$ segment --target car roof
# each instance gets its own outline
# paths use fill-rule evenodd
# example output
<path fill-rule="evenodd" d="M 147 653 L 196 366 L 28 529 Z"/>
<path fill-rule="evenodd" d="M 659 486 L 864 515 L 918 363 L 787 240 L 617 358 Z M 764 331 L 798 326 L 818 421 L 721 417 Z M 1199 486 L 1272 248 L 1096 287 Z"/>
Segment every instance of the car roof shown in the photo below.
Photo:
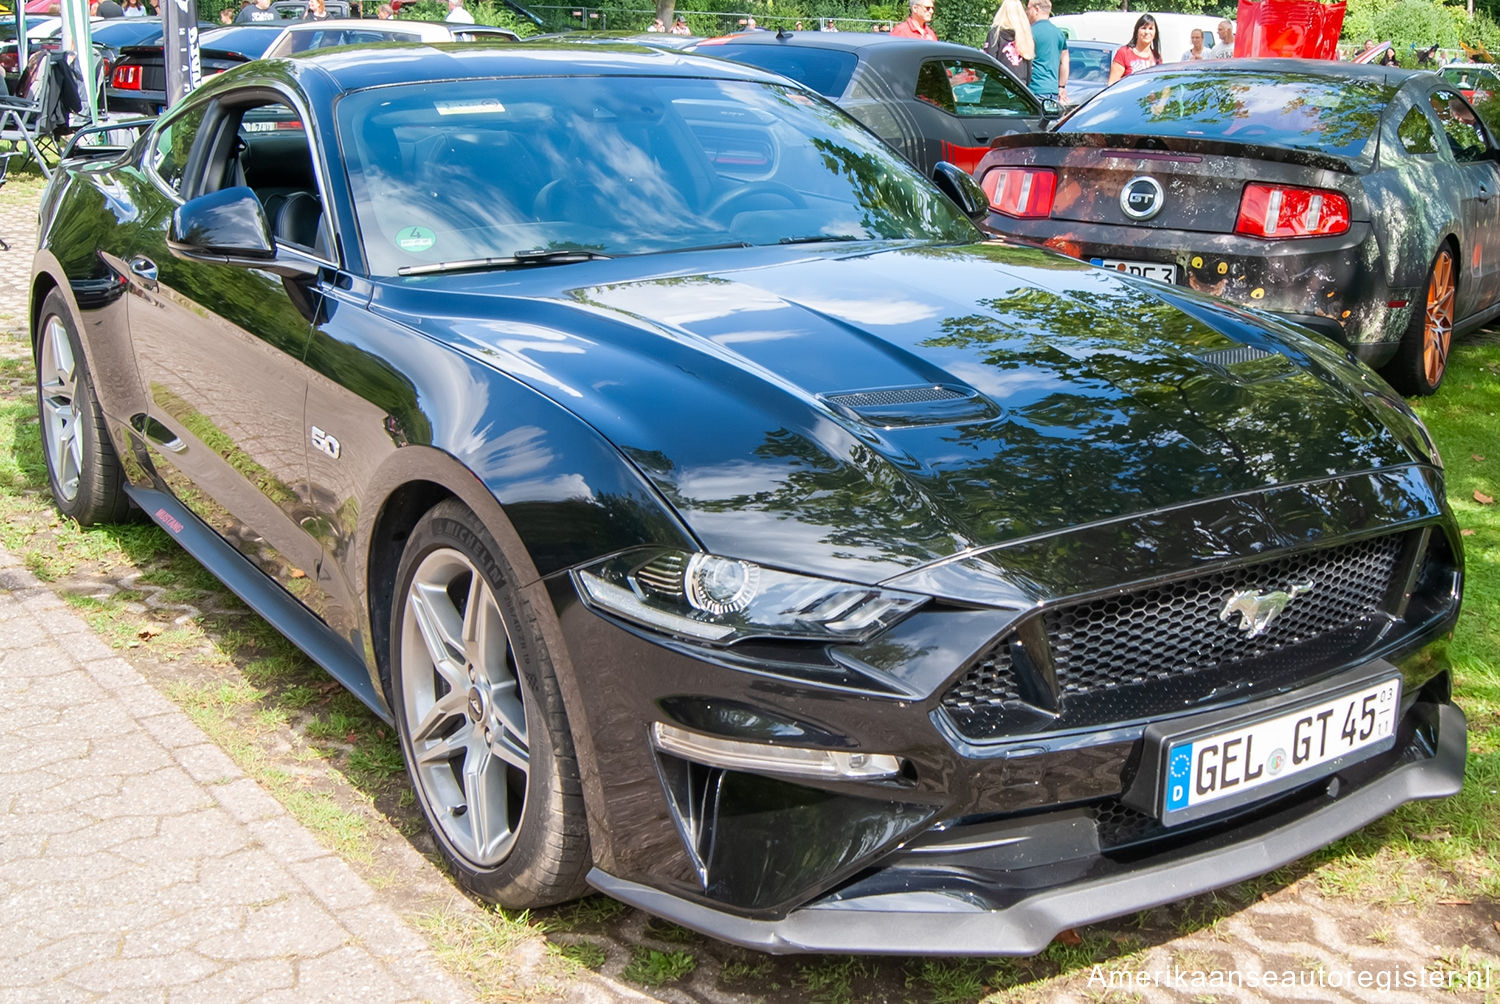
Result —
<path fill-rule="evenodd" d="M 504 46 L 483 42 L 397 42 L 307 51 L 287 58 L 296 73 L 320 72 L 327 75 L 338 89 L 345 91 L 384 85 L 455 79 L 521 76 L 674 76 L 787 83 L 786 78 L 755 67 L 674 50 L 631 45 L 616 46 L 558 41 L 543 44 Z M 245 74 L 223 74 L 213 80 L 236 79 Z M 371 51 L 377 48 L 387 58 L 371 58 Z M 416 57 L 411 59 L 394 58 L 402 55 Z"/>
<path fill-rule="evenodd" d="M 468 28 L 468 25 L 452 25 L 442 22 L 388 19 L 348 18 L 329 18 L 318 20 L 293 20 L 279 25 L 286 31 L 295 33 L 302 32 L 360 28 L 389 32 L 408 31 L 412 37 L 436 40 L 450 39 L 454 31 Z"/>
<path fill-rule="evenodd" d="M 1113 51 L 1120 48 L 1120 44 L 1115 42 L 1089 39 L 1083 39 L 1069 38 L 1066 43 L 1068 48 L 1090 48 Z"/>
<path fill-rule="evenodd" d="M 918 52 L 914 47 L 921 46 L 921 51 L 932 51 L 948 54 L 970 56 L 981 51 L 958 43 L 893 36 L 887 33 L 861 32 L 803 32 L 751 30 L 703 40 L 694 47 L 696 51 L 710 55 L 714 46 L 728 43 L 741 44 L 792 45 L 809 48 L 850 51 L 863 54 L 876 50 L 895 52 L 902 46 Z"/>

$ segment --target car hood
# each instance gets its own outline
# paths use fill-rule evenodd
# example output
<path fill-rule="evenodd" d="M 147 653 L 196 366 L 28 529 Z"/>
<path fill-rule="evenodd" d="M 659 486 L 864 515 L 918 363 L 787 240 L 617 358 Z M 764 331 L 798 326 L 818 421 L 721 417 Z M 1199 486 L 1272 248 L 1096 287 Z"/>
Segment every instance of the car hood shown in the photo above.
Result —
<path fill-rule="evenodd" d="M 946 557 L 1080 525 L 1272 488 L 1429 461 L 1425 431 L 1383 382 L 1333 348 L 1271 320 L 1191 293 L 1098 270 L 1040 249 L 995 243 L 971 246 L 737 250 L 567 265 L 522 273 L 439 277 L 394 289 L 378 306 L 515 376 L 583 418 L 612 441 L 659 490 L 707 549 L 769 564 L 874 582 Z M 696 270 L 662 273 L 669 259 L 692 260 Z"/>

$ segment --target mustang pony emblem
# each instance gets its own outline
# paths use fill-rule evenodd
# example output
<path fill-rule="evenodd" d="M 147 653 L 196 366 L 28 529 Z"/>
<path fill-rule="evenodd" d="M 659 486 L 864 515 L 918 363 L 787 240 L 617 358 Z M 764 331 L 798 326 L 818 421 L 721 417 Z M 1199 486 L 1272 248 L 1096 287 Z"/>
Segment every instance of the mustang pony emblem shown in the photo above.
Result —
<path fill-rule="evenodd" d="M 1244 590 L 1232 593 L 1218 616 L 1221 621 L 1228 621 L 1237 613 L 1243 616 L 1239 628 L 1253 638 L 1264 632 L 1293 599 L 1312 590 L 1313 583 L 1300 583 L 1292 585 L 1287 591 L 1279 590 L 1263 594 L 1252 590 Z"/>

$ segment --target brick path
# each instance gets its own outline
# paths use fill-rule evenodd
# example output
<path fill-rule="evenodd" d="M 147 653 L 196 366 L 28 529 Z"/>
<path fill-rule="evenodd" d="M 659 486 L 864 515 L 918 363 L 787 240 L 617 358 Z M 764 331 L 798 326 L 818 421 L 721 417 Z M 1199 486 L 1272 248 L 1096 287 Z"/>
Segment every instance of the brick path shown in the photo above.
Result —
<path fill-rule="evenodd" d="M 466 1001 L 470 995 L 438 966 L 424 942 L 344 862 L 324 848 L 177 709 L 109 648 L 14 556 L 0 548 L 0 910 L 0 1001 L 82 1000 L 97 997 L 184 1001 Z"/>

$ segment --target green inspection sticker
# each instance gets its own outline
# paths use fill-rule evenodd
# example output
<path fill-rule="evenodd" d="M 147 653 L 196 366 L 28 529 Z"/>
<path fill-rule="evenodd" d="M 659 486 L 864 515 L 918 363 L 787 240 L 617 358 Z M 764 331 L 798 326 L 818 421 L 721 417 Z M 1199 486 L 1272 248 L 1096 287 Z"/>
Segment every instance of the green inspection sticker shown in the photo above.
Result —
<path fill-rule="evenodd" d="M 436 234 L 428 228 L 417 226 L 412 226 L 401 230 L 395 236 L 395 243 L 400 250 L 409 253 L 422 253 L 431 250 L 436 242 Z"/>

